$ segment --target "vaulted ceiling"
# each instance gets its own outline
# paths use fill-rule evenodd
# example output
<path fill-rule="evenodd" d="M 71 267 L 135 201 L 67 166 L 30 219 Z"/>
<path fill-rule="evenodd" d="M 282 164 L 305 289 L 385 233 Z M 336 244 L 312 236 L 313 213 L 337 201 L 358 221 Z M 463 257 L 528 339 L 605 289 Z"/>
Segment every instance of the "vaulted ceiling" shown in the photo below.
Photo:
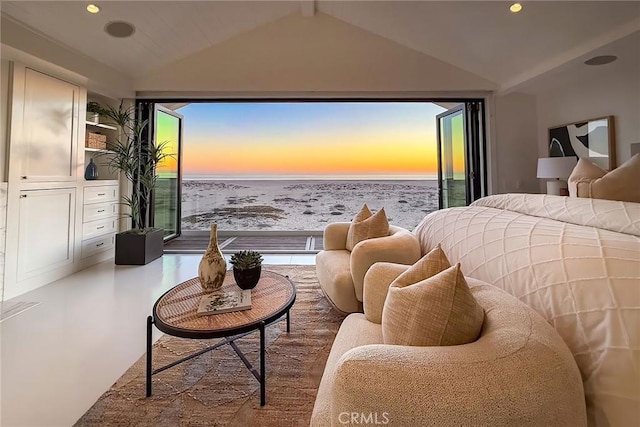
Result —
<path fill-rule="evenodd" d="M 86 2 L 68 1 L 2 1 L 0 6 L 4 19 L 8 19 L 72 50 L 101 62 L 134 80 L 140 80 L 180 60 L 293 14 L 312 20 L 323 14 L 441 61 L 492 82 L 502 89 L 516 87 L 627 36 L 640 32 L 640 1 L 523 1 L 523 10 L 516 14 L 509 12 L 509 2 L 499 1 L 326 1 L 320 0 L 270 1 L 98 1 L 101 12 L 92 16 L 85 10 Z M 135 33 L 127 39 L 113 38 L 105 33 L 104 27 L 110 21 L 127 21 L 135 26 Z"/>

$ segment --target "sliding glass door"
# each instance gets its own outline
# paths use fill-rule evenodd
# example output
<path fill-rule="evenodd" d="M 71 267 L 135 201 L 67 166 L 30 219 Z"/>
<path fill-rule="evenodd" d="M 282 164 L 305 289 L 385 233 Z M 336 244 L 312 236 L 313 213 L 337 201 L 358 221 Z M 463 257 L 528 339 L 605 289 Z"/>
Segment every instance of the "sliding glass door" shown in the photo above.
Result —
<path fill-rule="evenodd" d="M 182 128 L 183 116 L 171 110 L 156 104 L 154 108 L 154 125 L 153 140 L 155 144 L 164 143 L 164 151 L 171 156 L 165 158 L 157 167 L 157 185 L 153 197 L 153 204 L 152 217 L 154 226 L 164 229 L 165 241 L 180 235 L 181 213 L 181 158 Z"/>
<path fill-rule="evenodd" d="M 439 196 L 439 209 L 460 206 L 464 206 L 486 194 L 485 186 L 486 176 L 482 129 L 483 105 L 479 102 L 465 102 L 436 116 L 437 124 L 437 144 L 438 166 Z"/>

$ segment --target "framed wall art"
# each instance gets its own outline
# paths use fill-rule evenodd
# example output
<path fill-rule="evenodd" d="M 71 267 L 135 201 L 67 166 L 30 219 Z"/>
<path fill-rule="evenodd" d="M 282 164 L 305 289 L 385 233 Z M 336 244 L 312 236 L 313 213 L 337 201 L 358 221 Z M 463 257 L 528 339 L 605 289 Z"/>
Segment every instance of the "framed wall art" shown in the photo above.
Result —
<path fill-rule="evenodd" d="M 589 160 L 607 171 L 616 168 L 614 120 L 614 116 L 607 116 L 563 125 L 550 128 L 548 142 L 550 157 L 560 157 L 575 156 Z"/>

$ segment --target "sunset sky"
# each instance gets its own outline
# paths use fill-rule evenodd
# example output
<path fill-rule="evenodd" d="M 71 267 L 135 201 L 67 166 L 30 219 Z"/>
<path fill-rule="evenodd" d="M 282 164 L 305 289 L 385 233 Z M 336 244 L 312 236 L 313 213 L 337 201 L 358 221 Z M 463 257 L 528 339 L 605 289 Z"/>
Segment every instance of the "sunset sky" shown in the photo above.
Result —
<path fill-rule="evenodd" d="M 157 130 L 156 140 L 165 143 L 165 152 L 173 154 L 173 156 L 164 158 L 157 166 L 157 171 L 159 176 L 165 178 L 173 178 L 177 177 L 177 162 L 178 158 L 177 154 L 177 144 L 179 136 L 179 121 L 174 117 L 161 111 L 160 111 L 156 117 L 156 132 Z"/>
<path fill-rule="evenodd" d="M 445 110 L 431 103 L 310 103 L 293 102 L 289 103 L 193 103 L 176 111 L 184 116 L 183 159 L 183 177 L 207 176 L 235 178 L 252 177 L 284 177 L 288 175 L 324 178 L 371 175 L 390 177 L 425 177 L 433 179 L 437 176 L 435 115 Z"/>

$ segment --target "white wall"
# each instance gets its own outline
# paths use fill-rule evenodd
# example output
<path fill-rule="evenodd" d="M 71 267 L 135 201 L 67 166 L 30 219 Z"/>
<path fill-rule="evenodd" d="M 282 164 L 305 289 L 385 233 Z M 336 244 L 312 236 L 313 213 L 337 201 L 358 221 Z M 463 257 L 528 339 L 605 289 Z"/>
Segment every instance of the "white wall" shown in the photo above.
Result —
<path fill-rule="evenodd" d="M 533 79 L 520 87 L 521 93 L 498 93 L 493 99 L 493 140 L 492 151 L 496 175 L 494 188 L 499 192 L 546 192 L 545 182 L 536 178 L 537 157 L 548 157 L 548 129 L 555 126 L 587 119 L 613 115 L 615 123 L 617 166 L 630 158 L 630 144 L 640 142 L 640 32 L 636 32 Z M 586 66 L 583 61 L 597 55 L 617 55 L 618 61 L 602 66 Z"/>
<path fill-rule="evenodd" d="M 264 96 L 274 92 L 357 92 L 446 91 L 485 91 L 495 89 L 495 83 L 429 56 L 321 13 L 308 19 L 295 13 L 174 62 L 135 81 L 137 93 L 154 92 L 262 92 Z"/>
<path fill-rule="evenodd" d="M 2 59 L 0 62 L 0 301 L 3 301 L 4 289 L 5 244 L 6 232 L 7 200 L 7 174 L 6 176 L 8 158 L 7 153 L 7 131 L 9 99 L 9 61 Z"/>
<path fill-rule="evenodd" d="M 134 92 L 131 79 L 111 68 L 105 64 L 76 52 L 58 43 L 53 41 L 23 27 L 12 20 L 2 16 L 0 24 L 1 38 L 3 47 L 2 54 L 3 58 L 28 64 L 42 70 L 44 66 L 49 68 L 52 64 L 61 68 L 55 72 L 63 78 L 67 78 L 64 69 L 84 77 L 84 81 L 72 81 L 75 83 L 87 87 L 89 91 L 100 93 L 113 98 L 134 97 Z M 33 57 L 40 59 L 39 63 L 33 62 Z"/>
<path fill-rule="evenodd" d="M 0 185 L 0 301 L 4 301 L 4 276 L 5 258 L 6 224 L 7 202 L 7 182 L 1 182 Z"/>
<path fill-rule="evenodd" d="M 6 182 L 7 154 L 7 134 L 8 130 L 7 126 L 8 120 L 9 96 L 9 61 L 2 59 L 0 62 L 0 182 Z"/>
<path fill-rule="evenodd" d="M 494 97 L 494 128 L 493 161 L 495 165 L 497 176 L 497 181 L 493 187 L 493 193 L 539 193 L 539 181 L 536 177 L 538 152 L 537 145 L 538 134 L 537 129 L 538 124 L 536 108 L 536 96 L 519 93 L 512 93 L 507 95 L 498 96 Z"/>
<path fill-rule="evenodd" d="M 518 192 L 537 193 L 546 191 L 545 182 L 536 178 L 537 157 L 548 157 L 548 129 L 557 125 L 610 115 L 614 115 L 616 140 L 617 166 L 630 158 L 630 144 L 640 142 L 640 48 L 635 55 L 621 57 L 614 63 L 598 67 L 590 67 L 583 65 L 558 72 L 546 78 L 535 90 L 529 89 L 532 94 L 514 93 L 494 96 L 493 139 L 493 153 L 497 177 L 493 193 Z"/>
<path fill-rule="evenodd" d="M 617 166 L 630 158 L 630 144 L 640 142 L 640 48 L 636 45 L 635 49 L 630 49 L 625 56 L 620 56 L 617 61 L 607 65 L 591 67 L 583 65 L 578 72 L 568 73 L 557 77 L 554 85 L 538 93 L 537 109 L 538 113 L 538 152 L 541 157 L 548 155 L 548 128 L 572 122 L 610 115 L 614 115 L 617 159 Z"/>

